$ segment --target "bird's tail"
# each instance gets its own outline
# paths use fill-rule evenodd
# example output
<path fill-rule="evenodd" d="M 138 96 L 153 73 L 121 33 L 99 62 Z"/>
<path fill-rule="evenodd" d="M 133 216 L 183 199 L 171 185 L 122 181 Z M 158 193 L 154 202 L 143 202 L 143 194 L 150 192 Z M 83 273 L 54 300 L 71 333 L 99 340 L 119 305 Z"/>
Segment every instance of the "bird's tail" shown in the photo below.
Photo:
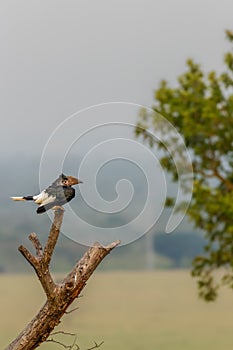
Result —
<path fill-rule="evenodd" d="M 37 209 L 37 214 L 41 214 L 54 207 L 55 206 L 54 203 L 50 203 L 45 205 L 40 205 Z"/>
<path fill-rule="evenodd" d="M 33 200 L 33 196 L 23 196 L 21 197 L 11 197 L 12 200 L 17 201 L 22 201 Z"/>

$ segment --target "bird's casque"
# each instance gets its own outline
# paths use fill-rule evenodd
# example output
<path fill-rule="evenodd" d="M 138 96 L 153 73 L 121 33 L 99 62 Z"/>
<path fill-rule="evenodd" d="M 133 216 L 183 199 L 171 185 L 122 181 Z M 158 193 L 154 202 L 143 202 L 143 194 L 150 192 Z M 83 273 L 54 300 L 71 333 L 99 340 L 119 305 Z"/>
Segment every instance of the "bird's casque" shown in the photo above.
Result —
<path fill-rule="evenodd" d="M 11 198 L 16 201 L 33 201 L 40 206 L 36 209 L 38 214 L 43 213 L 52 208 L 56 206 L 61 206 L 72 200 L 75 196 L 75 190 L 72 186 L 83 182 L 72 176 L 68 176 L 61 174 L 47 189 L 43 190 L 40 194 L 32 196 L 12 197 Z"/>

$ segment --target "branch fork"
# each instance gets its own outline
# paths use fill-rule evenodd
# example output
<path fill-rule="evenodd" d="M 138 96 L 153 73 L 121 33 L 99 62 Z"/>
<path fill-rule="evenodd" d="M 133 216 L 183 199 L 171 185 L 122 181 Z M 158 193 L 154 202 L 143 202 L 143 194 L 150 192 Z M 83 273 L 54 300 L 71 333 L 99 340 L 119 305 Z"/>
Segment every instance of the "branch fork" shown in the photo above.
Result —
<path fill-rule="evenodd" d="M 50 230 L 48 238 L 44 248 L 44 250 L 38 237 L 34 232 L 29 235 L 30 240 L 35 249 L 35 256 L 28 249 L 21 245 L 19 249 L 20 252 L 33 268 L 42 286 L 47 298 L 45 303 L 38 313 L 12 343 L 7 346 L 5 350 L 32 350 L 38 347 L 42 342 L 46 341 L 53 330 L 59 323 L 62 316 L 66 313 L 68 308 L 77 297 L 79 296 L 87 281 L 100 263 L 108 253 L 109 254 L 121 241 L 115 241 L 107 246 L 103 246 L 96 242 L 84 255 L 67 276 L 60 283 L 56 284 L 50 272 L 49 267 L 53 252 L 58 239 L 65 210 L 61 207 L 55 207 L 54 220 Z"/>

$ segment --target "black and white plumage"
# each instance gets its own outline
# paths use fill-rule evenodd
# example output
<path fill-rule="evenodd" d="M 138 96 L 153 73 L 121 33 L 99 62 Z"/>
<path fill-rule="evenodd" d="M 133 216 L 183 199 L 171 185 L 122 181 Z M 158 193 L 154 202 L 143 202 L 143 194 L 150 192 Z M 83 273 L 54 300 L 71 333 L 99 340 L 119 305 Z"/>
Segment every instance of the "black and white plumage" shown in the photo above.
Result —
<path fill-rule="evenodd" d="M 38 214 L 43 213 L 55 206 L 61 206 L 72 200 L 75 196 L 75 190 L 72 186 L 83 182 L 72 176 L 68 176 L 61 174 L 47 189 L 43 190 L 40 194 L 32 196 L 12 197 L 11 198 L 16 201 L 33 201 L 40 206 L 36 209 Z"/>

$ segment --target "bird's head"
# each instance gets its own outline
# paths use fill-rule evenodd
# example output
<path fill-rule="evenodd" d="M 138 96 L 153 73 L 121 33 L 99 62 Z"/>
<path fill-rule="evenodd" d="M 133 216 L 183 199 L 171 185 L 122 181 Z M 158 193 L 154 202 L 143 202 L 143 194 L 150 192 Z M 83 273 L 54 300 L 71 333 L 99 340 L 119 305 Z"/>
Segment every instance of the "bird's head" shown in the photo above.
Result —
<path fill-rule="evenodd" d="M 72 176 L 66 176 L 66 180 L 65 178 L 63 181 L 64 186 L 72 186 L 78 184 L 83 183 L 82 181 Z"/>

